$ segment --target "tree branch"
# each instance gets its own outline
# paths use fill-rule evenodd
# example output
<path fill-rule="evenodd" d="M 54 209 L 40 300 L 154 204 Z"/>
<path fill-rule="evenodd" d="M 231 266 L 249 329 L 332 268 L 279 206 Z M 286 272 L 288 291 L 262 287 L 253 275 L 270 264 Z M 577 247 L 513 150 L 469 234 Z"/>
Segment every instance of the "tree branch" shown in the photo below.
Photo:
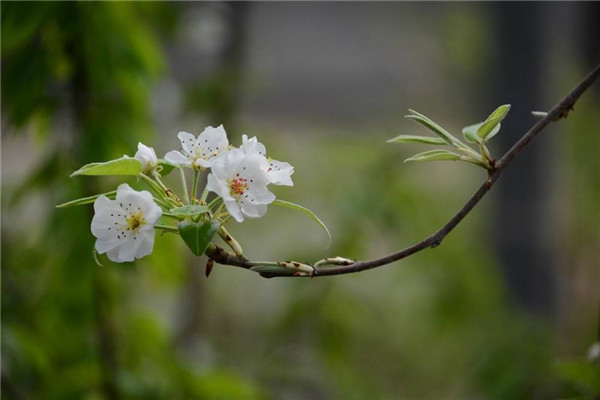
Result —
<path fill-rule="evenodd" d="M 574 104 L 578 99 L 600 75 L 600 64 L 595 69 L 555 106 L 551 109 L 545 117 L 540 120 L 497 162 L 493 170 L 489 171 L 488 178 L 457 213 L 442 227 L 438 231 L 421 241 L 405 249 L 374 260 L 349 262 L 343 262 L 339 265 L 331 267 L 315 267 L 312 276 L 292 271 L 260 272 L 261 276 L 266 278 L 290 276 L 310 276 L 315 277 L 355 273 L 386 265 L 402 259 L 425 249 L 437 247 L 442 241 L 470 212 L 489 191 L 502 173 L 507 167 L 544 128 L 553 122 L 567 117 L 570 111 L 574 110 Z M 207 256 L 219 264 L 228 265 L 249 269 L 253 266 L 248 259 L 230 253 L 217 246 L 211 246 L 206 251 Z"/>

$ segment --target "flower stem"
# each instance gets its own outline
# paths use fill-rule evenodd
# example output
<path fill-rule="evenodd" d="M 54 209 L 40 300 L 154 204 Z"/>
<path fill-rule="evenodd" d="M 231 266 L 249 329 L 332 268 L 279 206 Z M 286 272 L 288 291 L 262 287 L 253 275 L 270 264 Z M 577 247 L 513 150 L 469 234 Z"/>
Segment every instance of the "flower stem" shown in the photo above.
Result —
<path fill-rule="evenodd" d="M 205 203 L 209 193 L 208 187 L 205 187 L 201 196 L 201 203 Z"/>
<path fill-rule="evenodd" d="M 153 197 L 153 200 L 157 203 L 163 207 L 168 210 L 173 207 L 170 205 L 166 202 L 163 200 L 156 197 Z"/>
<path fill-rule="evenodd" d="M 209 210 L 216 206 L 218 204 L 222 201 L 222 199 L 221 197 L 217 197 L 211 201 L 207 206 L 207 207 Z"/>
<path fill-rule="evenodd" d="M 163 211 L 162 216 L 172 218 L 177 220 L 180 221 L 183 219 L 171 213 L 165 212 L 164 213 Z"/>
<path fill-rule="evenodd" d="M 232 237 L 223 225 L 221 225 L 218 231 L 219 236 L 223 239 L 228 246 L 234 251 L 237 256 L 243 256 L 243 251 L 241 247 L 235 238 Z"/>
<path fill-rule="evenodd" d="M 167 231 L 172 232 L 179 232 L 179 229 L 176 227 L 171 226 L 167 225 L 158 224 L 154 226 L 155 229 Z"/>
<path fill-rule="evenodd" d="M 199 178 L 199 171 L 195 169 L 194 172 L 193 182 L 192 191 L 191 203 L 194 204 L 197 197 L 197 190 Z"/>
<path fill-rule="evenodd" d="M 138 176 L 147 183 L 146 184 L 160 197 L 165 200 L 167 200 L 166 195 L 158 185 L 151 178 L 146 175 L 142 173 Z"/>
<path fill-rule="evenodd" d="M 186 202 L 186 204 L 190 204 L 190 199 L 186 181 L 185 174 L 185 173 L 182 167 L 178 167 L 180 174 L 181 181 L 183 188 L 184 194 L 184 198 Z"/>

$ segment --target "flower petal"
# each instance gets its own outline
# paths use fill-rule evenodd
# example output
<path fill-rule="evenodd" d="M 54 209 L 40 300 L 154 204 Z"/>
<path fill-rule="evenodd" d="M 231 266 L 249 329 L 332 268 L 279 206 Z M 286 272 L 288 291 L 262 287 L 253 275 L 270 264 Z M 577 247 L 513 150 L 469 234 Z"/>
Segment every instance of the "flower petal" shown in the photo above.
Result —
<path fill-rule="evenodd" d="M 167 153 L 164 158 L 171 163 L 177 165 L 182 165 L 191 167 L 191 164 L 190 159 L 178 151 L 172 150 Z"/>
<path fill-rule="evenodd" d="M 225 200 L 224 203 L 228 211 L 235 220 L 240 223 L 244 221 L 244 217 L 240 208 L 240 205 L 234 200 Z"/>
<path fill-rule="evenodd" d="M 188 154 L 193 154 L 195 149 L 197 145 L 197 140 L 195 136 L 187 132 L 183 131 L 178 133 L 178 137 L 181 143 L 183 151 Z"/>

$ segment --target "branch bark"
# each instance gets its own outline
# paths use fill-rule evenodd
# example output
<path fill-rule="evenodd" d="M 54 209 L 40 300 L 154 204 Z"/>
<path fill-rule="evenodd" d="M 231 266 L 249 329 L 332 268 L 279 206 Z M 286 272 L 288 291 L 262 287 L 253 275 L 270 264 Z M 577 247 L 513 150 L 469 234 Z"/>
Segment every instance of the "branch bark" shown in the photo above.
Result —
<path fill-rule="evenodd" d="M 567 117 L 570 111 L 574 110 L 574 104 L 583 93 L 591 86 L 594 81 L 600 77 L 600 65 L 593 69 L 578 85 L 552 108 L 545 117 L 540 120 L 495 164 L 495 168 L 490 171 L 486 180 L 459 211 L 443 226 L 430 236 L 411 246 L 399 251 L 380 258 L 364 261 L 357 261 L 344 265 L 315 268 L 312 277 L 349 274 L 383 266 L 402 259 L 428 248 L 436 248 L 443 240 L 472 210 L 489 191 L 509 164 L 520 154 L 543 129 L 551 123 Z M 207 256 L 219 264 L 228 265 L 249 269 L 253 266 L 248 259 L 232 254 L 217 246 L 211 246 L 206 251 Z M 300 275 L 283 272 L 264 272 L 260 275 L 266 278 L 279 277 L 299 276 Z"/>

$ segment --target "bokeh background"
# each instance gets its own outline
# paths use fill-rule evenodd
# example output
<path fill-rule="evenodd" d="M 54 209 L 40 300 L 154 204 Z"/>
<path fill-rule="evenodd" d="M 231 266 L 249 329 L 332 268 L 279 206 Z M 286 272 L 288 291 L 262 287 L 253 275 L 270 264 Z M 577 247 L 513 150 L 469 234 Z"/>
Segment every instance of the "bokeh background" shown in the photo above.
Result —
<path fill-rule="evenodd" d="M 354 275 L 317 279 L 263 279 L 254 273 L 218 265 L 208 280 L 204 277 L 204 258 L 195 258 L 181 241 L 168 235 L 158 240 L 153 254 L 134 263 L 96 265 L 92 257 L 91 206 L 56 210 L 55 205 L 76 198 L 114 189 L 121 179 L 68 176 L 82 164 L 134 154 L 139 140 L 154 147 L 160 156 L 178 146 L 177 131 L 200 132 L 205 126 L 224 124 L 231 142 L 240 145 L 242 132 L 258 136 L 273 157 L 295 165 L 294 188 L 275 187 L 276 196 L 305 205 L 318 213 L 331 229 L 334 243 L 328 250 L 323 232 L 307 218 L 290 210 L 271 208 L 266 217 L 229 227 L 251 259 L 293 259 L 313 261 L 332 254 L 367 260 L 406 247 L 432 233 L 457 211 L 485 177 L 481 170 L 458 163 L 402 164 L 422 147 L 384 143 L 397 134 L 426 133 L 403 117 L 407 108 L 419 110 L 459 135 L 462 127 L 482 120 L 499 104 L 512 103 L 512 109 L 491 149 L 498 157 L 535 122 L 529 111 L 549 109 L 599 61 L 600 13 L 599 3 L 290 3 L 2 2 L 2 394 L 5 399 L 442 399 L 524 399 L 590 396 L 599 389 L 597 367 L 586 361 L 586 350 L 598 339 L 600 295 L 600 92 L 598 83 L 585 93 L 568 119 L 549 127 L 514 163 L 482 203 L 434 250 L 427 250 L 393 265 Z"/>

